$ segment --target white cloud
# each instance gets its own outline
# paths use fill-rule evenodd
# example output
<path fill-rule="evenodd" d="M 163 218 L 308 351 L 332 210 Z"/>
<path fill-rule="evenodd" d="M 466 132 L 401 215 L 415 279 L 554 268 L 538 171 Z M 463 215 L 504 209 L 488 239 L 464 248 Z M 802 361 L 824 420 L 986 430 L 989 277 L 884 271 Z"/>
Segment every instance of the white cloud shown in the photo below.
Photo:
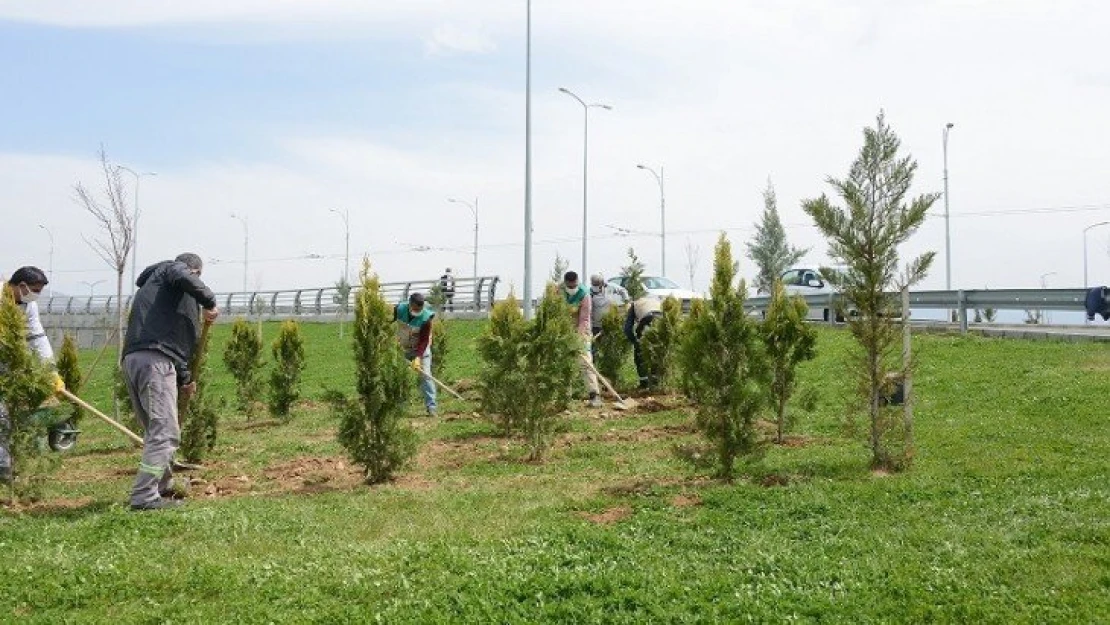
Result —
<path fill-rule="evenodd" d="M 473 28 L 465 28 L 452 24 L 445 24 L 438 27 L 433 31 L 432 35 L 424 40 L 426 54 L 430 56 L 443 56 L 461 53 L 468 54 L 487 54 L 495 51 L 497 47 L 492 39 Z"/>

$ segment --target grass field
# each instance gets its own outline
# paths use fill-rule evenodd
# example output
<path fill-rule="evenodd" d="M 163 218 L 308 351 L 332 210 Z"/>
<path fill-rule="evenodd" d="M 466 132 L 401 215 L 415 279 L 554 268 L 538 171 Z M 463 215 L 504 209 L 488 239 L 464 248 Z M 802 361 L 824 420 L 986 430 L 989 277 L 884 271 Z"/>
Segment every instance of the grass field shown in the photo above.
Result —
<path fill-rule="evenodd" d="M 907 474 L 873 475 L 864 441 L 845 435 L 847 333 L 821 329 L 818 359 L 804 366 L 801 385 L 820 391 L 818 409 L 802 415 L 789 445 L 774 448 L 749 477 L 729 486 L 709 479 L 673 458 L 673 445 L 694 439 L 689 412 L 676 398 L 657 398 L 637 413 L 576 410 L 547 462 L 528 465 L 522 442 L 503 439 L 466 404 L 444 400 L 440 417 L 428 420 L 414 401 L 412 422 L 422 441 L 420 455 L 393 485 L 364 487 L 335 442 L 335 420 L 316 400 L 325 386 L 349 391 L 353 374 L 349 345 L 336 337 L 336 325 L 307 325 L 306 395 L 291 423 L 244 419 L 228 408 L 214 456 L 194 482 L 186 509 L 161 513 L 131 514 L 124 505 L 138 456 L 118 434 L 89 417 L 77 448 L 65 458 L 41 505 L 0 514 L 0 621 L 41 622 L 568 622 L 884 622 L 1089 623 L 1110 621 L 1110 351 L 1097 344 L 1030 342 L 942 336 L 917 337 L 917 455 Z M 477 322 L 452 322 L 449 379 L 474 378 Z M 230 398 L 233 390 L 219 360 L 229 327 L 219 326 L 213 342 L 217 392 Z M 86 397 L 108 407 L 105 365 Z M 278 332 L 275 324 L 264 327 L 267 342 Z"/>

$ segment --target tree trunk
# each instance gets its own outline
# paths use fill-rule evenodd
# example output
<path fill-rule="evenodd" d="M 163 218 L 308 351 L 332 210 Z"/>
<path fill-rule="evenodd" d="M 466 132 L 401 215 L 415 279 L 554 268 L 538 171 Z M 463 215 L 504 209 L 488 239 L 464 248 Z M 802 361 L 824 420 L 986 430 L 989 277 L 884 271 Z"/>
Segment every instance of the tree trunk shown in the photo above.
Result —
<path fill-rule="evenodd" d="M 905 452 L 907 458 L 912 458 L 914 449 L 913 426 L 912 362 L 909 296 L 908 287 L 903 287 L 901 292 L 903 339 L 903 420 L 905 432 Z"/>
<path fill-rule="evenodd" d="M 117 365 L 117 369 L 122 376 L 122 368 L 125 318 L 124 303 L 122 297 L 124 268 L 121 267 L 117 269 Z M 117 420 L 120 418 L 121 408 L 118 394 L 113 393 L 114 397 L 113 405 L 114 409 L 114 416 Z"/>

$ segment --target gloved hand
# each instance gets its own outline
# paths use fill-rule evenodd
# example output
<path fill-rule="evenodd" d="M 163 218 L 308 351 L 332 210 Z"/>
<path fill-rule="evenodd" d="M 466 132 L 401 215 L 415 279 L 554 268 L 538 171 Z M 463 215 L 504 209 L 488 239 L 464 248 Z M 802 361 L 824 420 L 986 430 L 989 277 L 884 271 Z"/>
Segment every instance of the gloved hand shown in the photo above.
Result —
<path fill-rule="evenodd" d="M 419 373 L 422 373 L 422 361 L 420 357 L 416 357 L 411 361 L 410 365 L 413 370 Z"/>
<path fill-rule="evenodd" d="M 56 371 L 53 375 L 53 389 L 55 394 L 59 394 L 66 389 L 65 383 L 62 377 Z"/>

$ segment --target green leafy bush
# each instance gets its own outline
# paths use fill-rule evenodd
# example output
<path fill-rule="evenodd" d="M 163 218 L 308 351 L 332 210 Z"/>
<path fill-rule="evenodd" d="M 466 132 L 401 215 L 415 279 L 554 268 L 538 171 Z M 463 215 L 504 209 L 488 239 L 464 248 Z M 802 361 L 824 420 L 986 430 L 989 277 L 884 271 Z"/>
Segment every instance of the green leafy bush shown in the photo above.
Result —
<path fill-rule="evenodd" d="M 509 432 L 519 429 L 526 439 L 529 447 L 529 460 L 540 461 L 550 447 L 552 438 L 558 426 L 559 415 L 567 408 L 578 372 L 578 362 L 582 352 L 581 340 L 561 293 L 554 283 L 549 283 L 532 322 L 524 322 L 519 313 L 519 305 L 512 296 L 495 307 L 488 329 L 479 340 L 479 352 L 484 364 L 479 383 L 483 409 L 496 415 L 503 430 Z"/>
<path fill-rule="evenodd" d="M 178 395 L 178 413 L 181 426 L 181 442 L 179 450 L 186 461 L 199 464 L 214 447 L 217 441 L 220 413 L 227 403 L 211 395 L 209 387 L 208 354 L 210 325 L 206 325 L 196 346 L 190 366 L 192 380 L 196 385 L 196 390 L 192 397 L 187 397 L 183 394 Z"/>
<path fill-rule="evenodd" d="M 744 308 L 747 288 L 742 279 L 737 287 L 732 287 L 738 266 L 733 262 L 730 243 L 722 232 L 716 247 L 711 297 L 708 301 L 694 300 L 684 329 L 680 352 L 684 390 L 698 403 L 696 425 L 714 447 L 719 475 L 730 482 L 734 476 L 737 457 L 752 460 L 759 457 L 765 446 L 755 426 L 758 416 L 767 405 L 770 374 L 758 326 Z"/>
<path fill-rule="evenodd" d="M 599 372 L 613 384 L 618 386 L 621 372 L 632 350 L 632 345 L 623 334 L 624 312 L 622 308 L 615 305 L 610 306 L 600 321 L 601 335 L 597 339 L 597 356 L 595 364 Z"/>
<path fill-rule="evenodd" d="M 329 392 L 328 399 L 340 421 L 338 440 L 353 461 L 364 468 L 367 484 L 388 482 L 416 452 L 416 436 L 403 420 L 405 406 L 413 387 L 410 368 L 394 335 L 391 306 L 381 297 L 379 278 L 371 272 L 369 261 L 364 259 L 361 274 L 362 287 L 356 299 L 353 344 L 355 357 L 357 398 L 348 398 L 337 392 Z"/>
<path fill-rule="evenodd" d="M 34 413 L 53 393 L 53 374 L 45 363 L 41 362 L 28 346 L 26 319 L 8 288 L 0 287 L 0 373 L 0 401 L 8 411 L 9 425 L 8 439 L 12 465 L 12 476 L 9 492 L 13 500 L 35 500 L 40 497 L 42 484 L 49 470 L 57 466 L 48 458 L 44 458 L 38 441 L 46 435 L 46 424 L 34 419 Z"/>
<path fill-rule="evenodd" d="M 291 405 L 300 397 L 301 376 L 305 366 L 305 358 L 304 345 L 299 326 L 296 321 L 288 320 L 282 323 L 279 333 L 271 346 L 274 368 L 270 373 L 268 407 L 272 416 L 285 419 L 289 417 Z"/>
<path fill-rule="evenodd" d="M 80 395 L 82 384 L 82 377 L 79 366 L 77 343 L 71 334 L 65 333 L 56 361 L 57 372 L 62 378 L 68 391 L 76 395 Z M 76 405 L 72 405 L 71 418 L 75 425 L 84 415 L 84 410 Z"/>
<path fill-rule="evenodd" d="M 772 296 L 762 326 L 763 338 L 772 372 L 771 393 L 776 415 L 776 441 L 782 443 L 784 439 L 784 433 L 790 426 L 786 409 L 787 404 L 796 387 L 796 365 L 816 357 L 816 331 L 805 321 L 808 310 L 805 300 L 799 297 L 787 297 L 781 281 L 775 280 L 772 284 Z"/>
<path fill-rule="evenodd" d="M 661 306 L 662 315 L 647 326 L 641 338 L 641 346 L 643 361 L 650 379 L 656 384 L 667 387 L 672 376 L 682 327 L 681 303 L 675 297 L 666 297 Z"/>
<path fill-rule="evenodd" d="M 245 414 L 249 421 L 254 415 L 256 410 L 255 405 L 261 395 L 261 384 L 260 373 L 263 366 L 261 336 L 246 320 L 238 319 L 233 325 L 230 338 L 226 346 L 223 356 L 224 364 L 236 381 L 237 401 L 238 409 Z"/>

